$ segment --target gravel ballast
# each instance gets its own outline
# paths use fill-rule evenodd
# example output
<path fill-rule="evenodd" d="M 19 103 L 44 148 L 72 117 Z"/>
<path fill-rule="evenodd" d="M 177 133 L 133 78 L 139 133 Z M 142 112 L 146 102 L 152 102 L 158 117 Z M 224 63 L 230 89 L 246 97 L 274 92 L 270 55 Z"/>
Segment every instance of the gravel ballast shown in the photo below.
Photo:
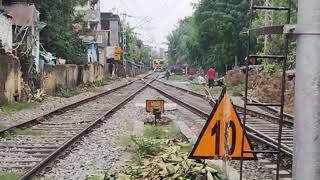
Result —
<path fill-rule="evenodd" d="M 69 98 L 65 98 L 55 97 L 49 96 L 45 101 L 40 104 L 35 104 L 34 108 L 26 109 L 22 110 L 11 114 L 10 115 L 3 113 L 0 110 L 0 123 L 5 126 L 7 127 L 34 119 L 41 116 L 54 110 L 71 104 L 93 96 L 114 88 L 118 87 L 136 79 L 138 78 L 124 78 L 120 80 L 115 80 L 110 84 L 101 87 L 93 88 L 92 88 L 87 91 L 74 96 Z M 144 75 L 140 75 L 137 77 L 141 77 Z"/>

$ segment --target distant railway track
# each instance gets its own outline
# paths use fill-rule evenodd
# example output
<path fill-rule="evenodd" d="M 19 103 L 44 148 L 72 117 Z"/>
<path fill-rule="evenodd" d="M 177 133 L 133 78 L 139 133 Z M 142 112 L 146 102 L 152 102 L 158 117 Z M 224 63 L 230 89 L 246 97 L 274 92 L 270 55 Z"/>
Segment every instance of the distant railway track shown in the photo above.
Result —
<path fill-rule="evenodd" d="M 154 80 L 152 77 L 144 76 L 149 79 L 144 81 L 138 80 L 132 82 L 95 96 L 58 109 L 40 117 L 21 124 L 16 125 L 1 131 L 2 138 L 0 138 L 0 170 L 10 170 L 17 169 L 24 173 L 19 179 L 30 179 L 47 166 L 61 154 L 65 151 L 78 140 L 100 124 L 113 114 L 146 88 L 148 84 Z M 39 134 L 35 136 L 29 135 L 8 135 L 8 133 L 13 132 L 18 128 L 31 130 L 34 132 L 39 132 Z"/>
<path fill-rule="evenodd" d="M 201 94 L 160 81 L 156 81 L 149 85 L 149 86 L 156 90 L 160 93 L 195 113 L 202 117 L 202 118 L 207 119 L 212 111 L 213 99 L 208 98 L 206 95 Z M 274 148 L 277 148 L 278 140 L 278 123 L 279 118 L 274 116 L 269 115 L 251 110 L 247 110 L 247 132 L 250 137 Z M 283 129 L 282 138 L 281 150 L 286 154 L 292 156 L 293 152 L 293 120 L 285 120 Z M 235 106 L 241 118 L 241 114 L 244 112 L 244 108 L 240 106 Z M 208 101 L 208 104 L 204 103 L 204 100 Z"/>
<path fill-rule="evenodd" d="M 253 103 L 260 104 L 259 108 L 264 110 L 265 111 L 275 115 L 276 116 L 280 116 L 280 110 L 274 107 L 266 106 L 262 106 L 265 104 L 263 103 L 253 99 L 249 99 L 249 101 Z M 294 121 L 294 117 L 293 115 L 288 113 L 284 113 L 284 118 L 285 120 L 293 122 Z"/>

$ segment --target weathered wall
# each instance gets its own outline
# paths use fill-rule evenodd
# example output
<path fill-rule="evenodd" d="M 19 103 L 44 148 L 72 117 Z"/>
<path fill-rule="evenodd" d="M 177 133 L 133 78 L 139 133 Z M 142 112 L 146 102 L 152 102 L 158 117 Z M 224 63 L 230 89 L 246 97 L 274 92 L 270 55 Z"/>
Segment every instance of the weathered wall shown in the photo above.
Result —
<path fill-rule="evenodd" d="M 119 31 L 120 33 L 119 21 L 110 21 L 110 31 L 111 29 L 109 40 L 110 38 L 110 45 L 113 46 L 119 46 Z"/>
<path fill-rule="evenodd" d="M 104 80 L 108 77 L 108 66 L 104 64 L 100 64 L 96 63 L 94 64 L 90 64 L 80 67 L 83 69 L 82 72 L 82 80 L 79 82 L 84 83 L 85 83 L 97 81 Z M 81 73 L 81 71 L 78 72 Z"/>
<path fill-rule="evenodd" d="M 42 77 L 42 88 L 45 92 L 49 93 L 53 93 L 58 85 L 63 85 L 61 86 L 66 87 L 71 88 L 76 86 L 78 82 L 78 66 L 76 65 L 49 65 L 45 64 L 44 67 Z"/>
<path fill-rule="evenodd" d="M 20 69 L 21 69 L 19 61 L 16 57 L 11 54 L 5 53 L 4 54 L 4 49 L 0 49 L 0 103 L 13 102 L 16 96 L 18 101 L 21 95 L 21 81 L 22 83 L 21 73 Z"/>
<path fill-rule="evenodd" d="M 6 15 L 1 13 L 1 10 L 0 12 L 0 36 L 1 44 L 3 45 L 6 52 L 12 52 L 12 18 Z"/>
<path fill-rule="evenodd" d="M 42 81 L 42 87 L 45 91 L 46 92 L 52 94 L 55 90 L 58 85 L 63 85 L 61 86 L 66 87 L 73 88 L 80 84 L 97 81 L 104 80 L 109 76 L 108 71 L 108 67 L 109 66 L 101 64 L 96 63 L 92 64 L 88 64 L 83 66 L 71 65 L 45 65 L 44 67 Z"/>

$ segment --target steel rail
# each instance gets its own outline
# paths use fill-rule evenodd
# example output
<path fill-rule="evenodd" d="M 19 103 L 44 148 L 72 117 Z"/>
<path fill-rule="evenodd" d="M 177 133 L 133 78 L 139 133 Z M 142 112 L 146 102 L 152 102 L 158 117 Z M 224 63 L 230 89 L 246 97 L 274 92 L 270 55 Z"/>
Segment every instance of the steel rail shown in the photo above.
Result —
<path fill-rule="evenodd" d="M 279 116 L 280 112 L 281 111 L 273 107 L 268 106 L 264 106 L 265 104 L 259 101 L 252 99 L 248 99 L 249 101 L 255 103 L 260 104 L 262 105 L 258 107 L 261 109 L 262 109 L 267 112 L 274 114 L 275 116 Z M 294 121 L 295 116 L 294 118 L 294 116 L 288 113 L 284 113 L 285 121 L 288 120 L 286 121 L 291 121 L 293 123 Z"/>
<path fill-rule="evenodd" d="M 194 96 L 200 97 L 207 101 L 209 100 L 210 103 L 215 103 L 216 100 L 209 97 L 209 99 L 208 100 L 207 96 L 193 91 L 188 90 L 184 88 L 179 87 L 165 82 L 158 80 L 155 81 L 163 84 L 165 84 L 164 85 L 172 87 L 185 92 L 189 94 L 196 95 Z M 247 114 L 250 115 L 265 119 L 271 121 L 276 122 L 280 119 L 277 117 L 276 117 L 265 114 L 260 113 L 256 111 L 247 109 Z M 284 121 L 285 125 L 292 127 L 293 125 L 293 121 Z M 235 104 L 236 109 L 243 112 L 244 111 L 244 107 L 243 107 L 236 105 Z"/>
<path fill-rule="evenodd" d="M 145 88 L 147 88 L 149 84 L 153 82 L 155 80 L 153 80 L 145 85 L 130 95 L 118 104 L 113 107 L 103 115 L 96 120 L 90 124 L 80 132 L 67 141 L 61 146 L 44 159 L 34 166 L 20 177 L 19 180 L 28 180 L 33 178 L 36 174 L 37 173 L 43 169 L 59 156 L 59 155 L 72 145 L 78 140 L 85 135 L 89 133 L 90 129 L 91 130 L 99 124 L 101 124 L 104 120 L 112 115 L 118 110 L 131 100 L 138 94 L 142 92 Z"/>
<path fill-rule="evenodd" d="M 153 74 L 151 73 L 150 73 L 140 79 L 138 79 L 120 86 L 104 92 L 82 100 L 70 104 L 62 107 L 60 107 L 48 113 L 42 115 L 36 118 L 20 123 L 8 127 L 4 129 L 0 130 L 0 136 L 4 136 L 7 132 L 9 132 L 13 129 L 23 128 L 32 126 L 36 124 L 39 124 L 39 121 L 41 121 L 50 117 L 54 115 L 60 115 L 66 112 L 66 111 L 74 109 L 82 105 L 90 102 L 107 95 L 125 87 L 126 87 L 144 78 L 148 77 Z"/>
<path fill-rule="evenodd" d="M 165 96 L 174 101 L 180 104 L 191 111 L 203 118 L 206 119 L 209 117 L 209 114 L 196 107 L 193 106 L 189 103 L 187 103 L 177 97 L 175 97 L 157 87 L 150 84 L 149 86 Z M 247 125 L 248 135 L 261 142 L 265 143 L 270 146 L 274 148 L 278 148 L 277 140 L 259 131 L 252 127 L 248 126 Z M 264 114 L 251 110 L 247 110 L 247 114 L 250 115 L 270 121 L 275 124 L 278 119 L 278 118 Z M 205 100 L 207 100 L 206 96 L 199 93 L 193 92 L 189 90 L 172 85 L 161 81 L 155 81 L 165 85 L 173 87 L 177 89 L 185 92 L 189 92 L 189 94 L 197 94 L 198 97 L 202 97 Z M 281 145 L 281 149 L 283 153 L 290 155 L 291 157 L 293 153 L 293 149 L 282 143 Z M 237 106 L 235 105 L 237 111 L 244 111 L 244 107 Z M 292 128 L 293 124 L 290 120 L 290 122 L 287 122 L 288 126 Z M 209 100 L 212 101 L 212 99 Z"/>

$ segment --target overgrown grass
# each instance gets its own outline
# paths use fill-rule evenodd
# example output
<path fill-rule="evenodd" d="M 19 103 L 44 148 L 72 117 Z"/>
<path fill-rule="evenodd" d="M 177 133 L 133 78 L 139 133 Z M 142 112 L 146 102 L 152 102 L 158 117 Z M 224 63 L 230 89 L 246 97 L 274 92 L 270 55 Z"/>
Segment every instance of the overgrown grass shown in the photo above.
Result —
<path fill-rule="evenodd" d="M 1 171 L 0 174 L 0 179 L 3 180 L 17 180 L 22 173 L 11 171 Z"/>
<path fill-rule="evenodd" d="M 13 102 L 15 103 L 10 103 L 0 106 L 1 111 L 5 113 L 6 114 L 11 114 L 15 112 L 20 111 L 24 109 L 28 109 L 32 107 L 34 105 L 33 103 L 23 102 Z"/>
<path fill-rule="evenodd" d="M 150 139 L 142 137 L 138 137 L 140 138 L 132 138 L 133 141 L 136 146 L 136 151 L 139 157 L 145 158 L 146 157 L 154 156 L 161 152 L 163 148 L 163 145 L 158 141 L 157 141 Z"/>
<path fill-rule="evenodd" d="M 38 130 L 26 129 L 13 129 L 12 131 L 11 129 L 11 134 L 14 135 L 22 135 L 33 136 L 37 136 L 46 135 L 47 133 L 48 132 Z"/>
<path fill-rule="evenodd" d="M 0 123 L 0 130 L 2 130 L 6 128 L 6 126 L 4 124 Z"/>
<path fill-rule="evenodd" d="M 104 80 L 96 80 L 98 81 L 89 82 L 88 81 L 87 86 L 92 87 L 99 87 L 104 86 L 108 84 L 108 81 Z"/>
<path fill-rule="evenodd" d="M 105 178 L 105 174 L 99 174 L 101 175 L 97 174 L 95 175 L 91 175 L 86 177 L 85 180 L 104 180 Z"/>
<path fill-rule="evenodd" d="M 189 90 L 200 93 L 204 93 L 206 88 L 207 89 L 208 89 L 210 93 L 214 96 L 219 96 L 221 94 L 222 88 L 223 87 L 216 87 L 209 89 L 209 87 L 208 86 L 194 83 L 190 83 L 192 84 L 188 84 L 187 86 Z"/>
<path fill-rule="evenodd" d="M 59 97 L 68 98 L 78 94 L 78 92 L 76 90 L 69 88 L 64 87 L 60 85 L 59 84 L 56 88 L 55 92 L 55 96 Z"/>
<path fill-rule="evenodd" d="M 137 154 L 133 157 L 133 162 L 136 164 L 140 164 L 142 163 L 144 158 L 146 158 L 157 155 L 158 153 L 162 152 L 165 146 L 162 141 L 164 140 L 177 139 L 181 140 L 182 139 L 182 135 L 179 128 L 177 127 L 172 123 L 166 126 L 161 126 L 145 125 L 144 128 L 143 137 L 124 136 L 120 137 L 119 144 L 130 149 Z"/>
<path fill-rule="evenodd" d="M 243 93 L 245 89 L 244 85 L 239 85 L 235 86 L 227 86 L 227 92 L 232 95 L 235 96 L 242 96 L 242 92 Z"/>
<path fill-rule="evenodd" d="M 170 139 L 174 138 L 178 139 L 182 139 L 182 135 L 179 128 L 177 127 L 172 123 L 166 126 L 161 126 L 145 125 L 144 130 L 144 137 L 150 139 Z"/>
<path fill-rule="evenodd" d="M 173 75 L 169 77 L 169 80 L 173 81 L 182 82 L 188 81 L 188 80 L 185 76 L 179 75 Z"/>

